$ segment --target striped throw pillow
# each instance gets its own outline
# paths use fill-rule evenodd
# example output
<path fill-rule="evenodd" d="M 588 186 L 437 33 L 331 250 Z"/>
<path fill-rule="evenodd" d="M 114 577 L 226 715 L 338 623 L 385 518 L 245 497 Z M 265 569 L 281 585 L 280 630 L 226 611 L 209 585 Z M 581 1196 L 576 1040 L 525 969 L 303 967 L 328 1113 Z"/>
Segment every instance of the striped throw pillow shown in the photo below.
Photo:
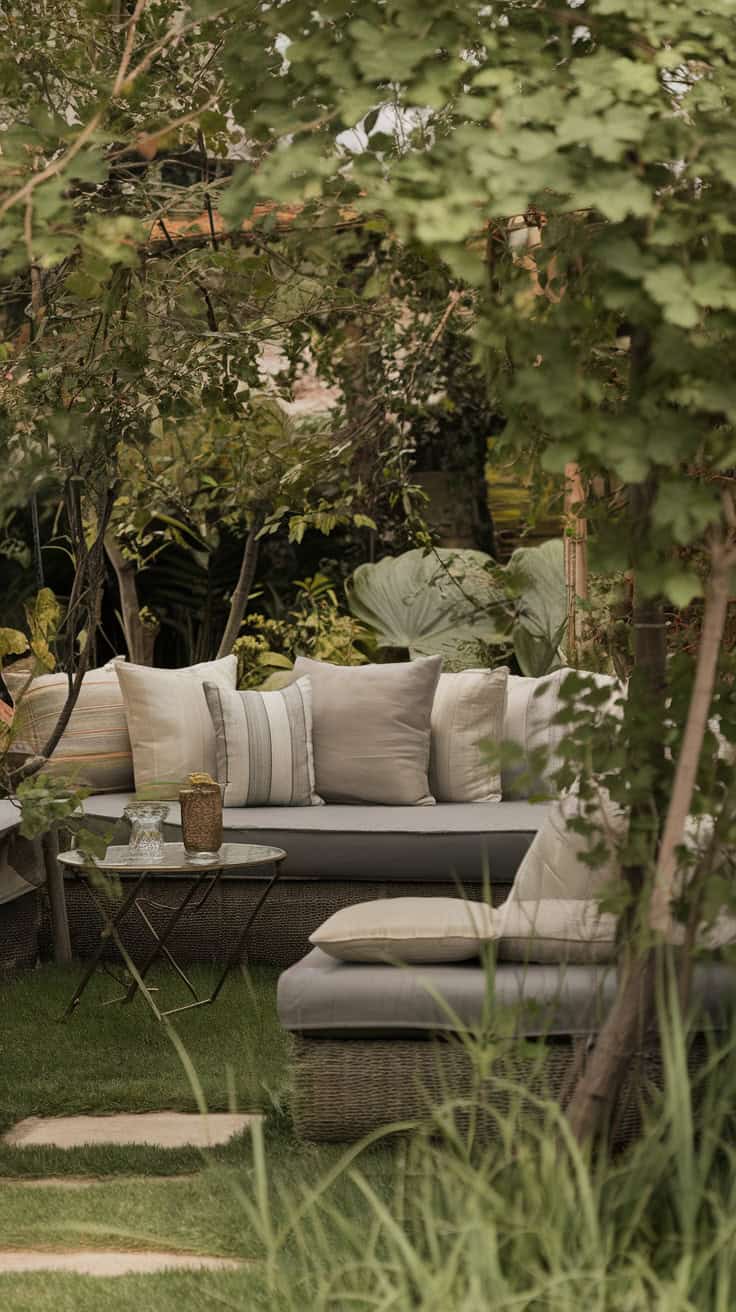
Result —
<path fill-rule="evenodd" d="M 277 691 L 230 691 L 210 683 L 203 684 L 215 732 L 218 780 L 224 790 L 223 800 L 226 807 L 243 807 L 268 805 L 305 806 L 322 804 L 322 799 L 315 793 L 312 732 L 311 685 L 309 678 L 303 677 L 284 689 Z"/>
<path fill-rule="evenodd" d="M 129 791 L 133 786 L 133 769 L 131 745 L 122 698 L 114 661 L 105 666 L 85 674 L 79 696 L 67 726 L 46 768 L 48 774 L 67 777 L 78 785 L 90 788 L 94 793 Z M 31 678 L 27 672 L 15 674 L 6 670 L 5 678 L 12 696 L 17 702 L 13 751 L 33 756 L 40 753 L 54 728 L 67 698 L 68 680 L 65 673 L 46 674 Z"/>

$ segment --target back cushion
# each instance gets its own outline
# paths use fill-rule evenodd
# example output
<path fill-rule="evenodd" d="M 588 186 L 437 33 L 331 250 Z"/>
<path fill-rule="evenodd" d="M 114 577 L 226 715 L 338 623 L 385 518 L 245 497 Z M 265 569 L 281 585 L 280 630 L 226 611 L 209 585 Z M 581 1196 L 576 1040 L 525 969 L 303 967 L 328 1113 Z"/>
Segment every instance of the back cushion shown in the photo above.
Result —
<path fill-rule="evenodd" d="M 530 792 L 555 790 L 551 779 L 561 763 L 558 753 L 559 744 L 568 731 L 566 726 L 552 723 L 560 707 L 560 685 L 567 675 L 575 671 L 564 667 L 548 675 L 538 678 L 509 675 L 507 689 L 507 705 L 504 726 L 504 741 L 518 743 L 526 755 L 535 748 L 546 747 L 549 754 L 546 768 L 532 790 L 517 783 L 519 774 L 529 768 L 526 759 L 516 768 L 505 768 L 502 773 L 503 798 L 507 800 L 519 800 L 529 796 Z M 608 709 L 620 708 L 623 686 L 616 677 L 585 671 L 577 671 L 580 675 L 592 677 L 598 687 L 610 687 L 611 697 Z"/>
<path fill-rule="evenodd" d="M 67 726 L 46 768 L 47 773 L 57 776 L 68 776 L 78 785 L 91 788 L 95 793 L 129 791 L 133 788 L 132 754 L 123 701 L 114 662 L 105 667 L 91 671 L 84 676 L 80 694 Z M 18 702 L 13 750 L 31 756 L 40 754 L 55 726 L 67 698 L 68 682 L 66 674 L 56 673 L 37 676 L 28 684 L 28 674 L 6 671 L 4 677 L 11 695 Z"/>

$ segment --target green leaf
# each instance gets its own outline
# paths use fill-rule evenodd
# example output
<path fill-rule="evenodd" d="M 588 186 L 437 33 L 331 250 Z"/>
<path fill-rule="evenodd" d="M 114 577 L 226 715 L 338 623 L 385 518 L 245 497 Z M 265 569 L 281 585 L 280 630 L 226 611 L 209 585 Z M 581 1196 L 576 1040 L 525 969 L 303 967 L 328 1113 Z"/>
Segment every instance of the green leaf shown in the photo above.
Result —
<path fill-rule="evenodd" d="M 684 609 L 697 597 L 702 595 L 703 590 L 701 581 L 695 573 L 688 571 L 679 571 L 667 575 L 663 582 L 663 591 L 670 601 L 679 609 Z"/>
<path fill-rule="evenodd" d="M 478 662 L 478 644 L 493 643 L 507 630 L 507 606 L 502 592 L 492 581 L 493 562 L 481 551 L 440 549 L 427 554 L 418 549 L 358 567 L 346 586 L 350 609 L 355 616 L 375 631 L 379 646 L 404 649 L 415 655 L 442 654 L 451 664 L 472 665 Z"/>
<path fill-rule="evenodd" d="M 29 642 L 27 637 L 21 631 L 9 628 L 0 628 L 0 665 L 4 658 L 10 655 L 24 655 L 29 647 Z"/>
<path fill-rule="evenodd" d="M 281 653 L 268 650 L 259 654 L 258 659 L 258 664 L 265 666 L 288 670 L 293 669 L 293 661 Z"/>
<path fill-rule="evenodd" d="M 663 265 L 643 277 L 643 285 L 652 297 L 661 307 L 665 318 L 670 322 L 680 327 L 687 328 L 695 327 L 701 315 L 693 298 L 692 289 L 685 279 L 684 272 L 679 265 Z"/>
<path fill-rule="evenodd" d="M 561 644 L 567 624 L 567 602 L 564 566 L 564 546 L 561 539 L 552 539 L 540 545 L 529 548 L 518 548 L 512 555 L 507 567 L 511 587 L 519 594 L 519 614 L 513 633 L 515 651 L 522 673 L 539 677 L 562 663 Z"/>

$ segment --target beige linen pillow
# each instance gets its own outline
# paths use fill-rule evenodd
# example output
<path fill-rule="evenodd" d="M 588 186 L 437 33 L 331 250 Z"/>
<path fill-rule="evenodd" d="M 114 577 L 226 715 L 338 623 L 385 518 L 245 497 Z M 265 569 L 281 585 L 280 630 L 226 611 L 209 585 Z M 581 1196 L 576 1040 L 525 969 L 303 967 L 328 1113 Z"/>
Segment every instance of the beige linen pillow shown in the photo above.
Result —
<path fill-rule="evenodd" d="M 560 764 L 558 750 L 561 741 L 568 731 L 567 726 L 553 723 L 553 719 L 561 708 L 560 687 L 567 675 L 573 673 L 593 679 L 597 687 L 610 689 L 610 697 L 604 710 L 622 714 L 625 686 L 616 678 L 602 674 L 563 668 L 540 678 L 509 675 L 503 740 L 521 745 L 525 754 L 539 747 L 547 747 L 548 759 L 546 769 L 533 788 L 535 792 L 554 791 L 553 776 Z M 519 767 L 506 767 L 503 771 L 503 797 L 508 800 L 522 799 L 528 795 L 529 789 L 521 786 L 518 780 L 519 772 L 528 768 L 523 764 Z"/>
<path fill-rule="evenodd" d="M 579 796 L 573 792 L 551 804 L 541 827 L 536 834 L 515 875 L 511 899 L 530 902 L 542 899 L 590 899 L 608 883 L 620 878 L 619 850 L 625 838 L 627 821 L 624 813 L 613 805 L 602 791 L 599 804 L 582 810 Z M 584 858 L 591 848 L 592 840 L 569 827 L 567 822 L 574 822 L 583 814 L 605 838 L 608 853 L 603 865 L 592 867 Z"/>
<path fill-rule="evenodd" d="M 344 908 L 335 913 L 310 936 L 310 942 L 331 956 L 343 961 L 358 962 L 440 963 L 466 960 L 477 956 L 483 943 L 496 938 L 496 912 L 487 904 L 446 897 L 401 897 L 375 900 Z"/>
<path fill-rule="evenodd" d="M 501 802 L 501 774 L 492 770 L 484 760 L 480 744 L 486 739 L 499 744 L 503 736 L 506 705 L 508 670 L 506 666 L 494 670 L 482 669 L 440 674 L 431 716 L 430 786 L 434 797 L 440 802 Z"/>
<path fill-rule="evenodd" d="M 598 964 L 615 960 L 616 916 L 601 912 L 595 899 L 564 898 L 554 897 L 533 901 L 518 901 L 511 898 L 498 909 L 499 933 L 497 956 L 498 961 L 520 961 L 534 963 Z"/>
<path fill-rule="evenodd" d="M 613 914 L 601 912 L 597 899 L 553 898 L 522 902 L 511 898 L 496 911 L 498 939 L 497 946 L 497 960 L 552 964 L 598 964 L 614 961 L 616 955 L 615 944 L 617 917 Z M 696 946 L 702 950 L 716 952 L 732 947 L 736 941 L 736 918 L 722 910 L 711 925 L 701 924 L 696 935 Z M 685 926 L 676 922 L 665 939 L 670 945 L 681 946 L 685 941 Z"/>
<path fill-rule="evenodd" d="M 235 689 L 237 670 L 237 657 L 230 655 L 225 658 L 180 669 L 160 669 L 125 663 L 117 667 L 132 747 L 136 790 L 161 782 L 179 785 L 191 772 L 206 771 L 215 777 L 217 769 L 215 735 L 203 687 L 205 681 L 226 689 Z"/>
<path fill-rule="evenodd" d="M 79 696 L 66 728 L 45 769 L 49 775 L 70 777 L 78 786 L 92 789 L 96 793 L 128 791 L 133 787 L 133 760 L 123 701 L 115 667 L 125 661 L 122 657 L 84 675 Z M 68 695 L 68 679 L 65 673 L 45 674 L 29 679 L 29 673 L 6 670 L 4 677 L 12 697 L 18 702 L 12 751 L 30 757 L 40 754 L 56 724 Z"/>
<path fill-rule="evenodd" d="M 516 873 L 509 900 L 534 902 L 543 899 L 587 899 L 596 897 L 607 886 L 621 878 L 620 853 L 627 836 L 628 815 L 614 804 L 605 789 L 600 789 L 597 799 L 584 808 L 575 790 L 550 805 L 541 829 L 537 832 Z M 683 848 L 687 850 L 691 864 L 707 849 L 712 839 L 713 817 L 706 815 L 698 816 L 690 815 L 685 824 Z M 602 843 L 607 851 L 602 863 L 592 867 L 585 858 L 594 841 L 597 847 Z M 569 827 L 583 817 L 594 826 L 594 835 L 590 838 Z M 722 852 L 718 864 L 728 864 L 729 852 Z"/>
<path fill-rule="evenodd" d="M 327 802 L 357 802 L 404 805 L 434 804 L 429 785 L 430 730 L 432 705 L 441 669 L 441 656 L 432 656 L 404 663 L 346 667 L 298 656 L 294 668 L 294 677 L 309 676 L 312 688 L 313 737 L 316 790 Z"/>

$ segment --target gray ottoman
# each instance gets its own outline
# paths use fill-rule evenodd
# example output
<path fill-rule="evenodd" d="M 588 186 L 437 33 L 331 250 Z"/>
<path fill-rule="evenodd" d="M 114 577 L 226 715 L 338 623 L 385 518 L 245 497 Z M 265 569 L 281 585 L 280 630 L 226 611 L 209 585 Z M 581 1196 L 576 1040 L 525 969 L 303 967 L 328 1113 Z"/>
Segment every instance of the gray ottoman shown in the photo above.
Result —
<path fill-rule="evenodd" d="M 615 968 L 504 964 L 487 973 L 478 961 L 450 965 L 401 967 L 340 963 L 316 948 L 281 975 L 277 1004 L 281 1023 L 293 1036 L 292 1110 L 297 1131 L 304 1138 L 317 1141 L 353 1140 L 381 1127 L 403 1122 L 429 1122 L 437 1105 L 452 1100 L 482 1108 L 483 1134 L 493 1133 L 496 1114 L 506 1111 L 518 1090 L 567 1102 L 585 1047 L 592 1042 L 615 992 Z M 736 1000 L 736 972 L 726 965 L 712 964 L 695 968 L 694 999 L 702 1013 L 701 1031 L 689 1051 L 692 1064 L 698 1066 L 706 1049 L 706 1031 L 727 1025 Z M 638 1131 L 646 1089 L 661 1082 L 661 1059 L 653 1042 L 639 1052 L 619 1101 L 613 1133 L 614 1142 L 625 1143 Z M 493 1042 L 492 1063 L 477 1061 L 481 1048 L 486 1053 Z"/>

